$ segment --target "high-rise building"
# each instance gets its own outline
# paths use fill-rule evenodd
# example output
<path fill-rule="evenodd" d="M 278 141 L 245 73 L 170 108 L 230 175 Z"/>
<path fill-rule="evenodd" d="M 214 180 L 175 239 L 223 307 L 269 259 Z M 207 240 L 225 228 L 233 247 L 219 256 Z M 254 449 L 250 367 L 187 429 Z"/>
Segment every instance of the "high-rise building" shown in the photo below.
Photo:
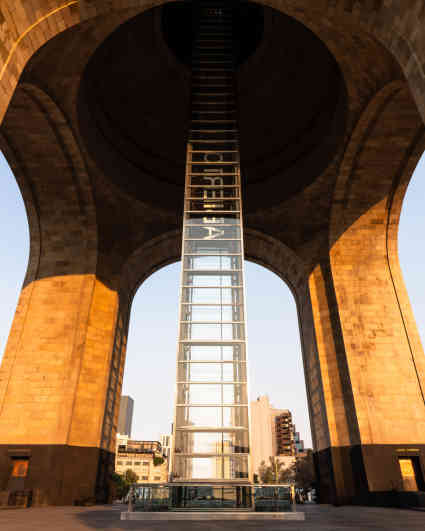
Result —
<path fill-rule="evenodd" d="M 300 455 L 299 454 L 304 452 L 305 450 L 304 445 L 304 441 L 300 439 L 300 434 L 296 430 L 295 425 L 293 425 L 294 442 L 295 450 L 296 455 Z"/>
<path fill-rule="evenodd" d="M 292 413 L 288 410 L 283 410 L 282 412 L 274 417 L 275 431 L 275 437 L 276 455 L 284 455 L 291 456 L 295 454 L 294 437 L 294 427 L 292 421 Z"/>
<path fill-rule="evenodd" d="M 131 438 L 131 433 L 133 413 L 134 401 L 130 396 L 121 396 L 120 407 L 118 421 L 118 425 L 117 430 L 118 434 L 125 435 Z"/>
<path fill-rule="evenodd" d="M 299 440 L 299 433 L 295 431 L 295 427 L 292 420 L 292 413 L 287 409 L 279 409 L 273 408 L 269 401 L 268 396 L 261 396 L 255 401 L 250 403 L 251 452 L 252 474 L 257 473 L 262 461 L 269 463 L 269 456 L 275 456 L 283 463 L 285 467 L 290 466 L 295 460 L 298 450 L 302 451 L 304 442 Z"/>
<path fill-rule="evenodd" d="M 195 39 L 192 57 L 192 120 L 187 151 L 182 254 L 182 277 L 177 365 L 177 388 L 174 429 L 174 450 L 172 454 L 172 481 L 192 482 L 201 481 L 249 482 L 249 441 L 243 267 L 244 260 L 239 147 L 235 95 L 232 8 L 225 3 L 215 8 L 206 3 L 199 5 L 199 33 Z"/>

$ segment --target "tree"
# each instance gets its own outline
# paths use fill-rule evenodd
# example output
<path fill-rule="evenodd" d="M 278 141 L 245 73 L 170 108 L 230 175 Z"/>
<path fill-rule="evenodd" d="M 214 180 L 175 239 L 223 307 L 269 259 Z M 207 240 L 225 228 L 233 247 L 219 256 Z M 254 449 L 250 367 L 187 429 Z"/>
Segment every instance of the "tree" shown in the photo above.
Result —
<path fill-rule="evenodd" d="M 160 465 L 164 463 L 164 458 L 160 456 L 154 456 L 153 460 L 153 464 L 155 467 Z"/>
<path fill-rule="evenodd" d="M 123 476 L 114 472 L 110 475 L 112 495 L 112 499 L 124 499 L 127 494 L 129 490 L 130 485 Z"/>
<path fill-rule="evenodd" d="M 296 487 L 303 488 L 306 492 L 315 486 L 316 480 L 313 459 L 313 455 L 311 450 L 308 450 L 305 456 L 298 457 L 295 464 L 295 477 Z"/>
<path fill-rule="evenodd" d="M 283 467 L 283 463 L 279 461 L 276 457 L 270 455 L 269 460 L 269 465 L 267 466 L 265 462 L 266 461 L 262 461 L 258 470 L 258 474 L 261 482 L 266 484 L 277 483 L 281 480 L 281 476 Z"/>
<path fill-rule="evenodd" d="M 137 474 L 132 470 L 131 469 L 127 469 L 124 475 L 124 480 L 130 485 L 131 485 L 137 482 L 138 478 Z"/>
<path fill-rule="evenodd" d="M 295 463 L 290 466 L 285 468 L 284 468 L 280 471 L 279 480 L 280 483 L 293 483 L 295 482 L 296 470 Z"/>

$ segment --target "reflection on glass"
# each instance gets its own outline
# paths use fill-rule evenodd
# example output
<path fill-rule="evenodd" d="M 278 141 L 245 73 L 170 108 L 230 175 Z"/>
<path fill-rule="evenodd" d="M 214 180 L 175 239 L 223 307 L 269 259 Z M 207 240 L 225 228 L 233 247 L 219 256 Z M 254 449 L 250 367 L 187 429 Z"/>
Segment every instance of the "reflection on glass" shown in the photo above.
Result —
<path fill-rule="evenodd" d="M 226 288 L 228 287 L 219 288 L 213 287 L 195 288 L 183 287 L 182 299 L 184 303 L 217 305 L 224 304 L 236 305 L 242 303 L 243 298 L 242 290 L 239 288 Z"/>
<path fill-rule="evenodd" d="M 182 321 L 205 322 L 214 322 L 216 323 L 221 321 L 228 322 L 239 322 L 243 320 L 242 306 L 233 305 L 198 305 L 184 304 L 182 307 Z"/>
<path fill-rule="evenodd" d="M 231 480 L 248 478 L 248 456 L 228 456 L 218 457 L 214 456 L 206 457 L 189 457 L 176 455 L 175 460 L 175 467 L 179 480 L 185 480 L 220 479 Z"/>
<path fill-rule="evenodd" d="M 194 361 L 245 361 L 245 353 L 244 346 L 241 342 L 233 345 L 205 344 L 182 344 L 179 353 L 179 360 Z"/>
<path fill-rule="evenodd" d="M 181 362 L 179 364 L 178 381 L 183 382 L 221 382 L 246 382 L 246 364 L 238 362 L 234 363 L 224 362 L 226 363 L 211 363 L 193 362 L 189 363 Z"/>
<path fill-rule="evenodd" d="M 239 256 L 214 255 L 202 256 L 190 255 L 185 258 L 184 267 L 188 270 L 214 271 L 221 270 L 225 271 L 235 270 L 239 270 L 242 268 L 241 257 Z"/>
<path fill-rule="evenodd" d="M 217 340 L 234 340 L 243 339 L 243 325 L 239 324 L 213 323 L 198 323 L 188 324 L 184 323 L 181 328 L 181 338 L 185 340 L 189 339 L 196 340 L 204 340 L 208 341 Z"/>

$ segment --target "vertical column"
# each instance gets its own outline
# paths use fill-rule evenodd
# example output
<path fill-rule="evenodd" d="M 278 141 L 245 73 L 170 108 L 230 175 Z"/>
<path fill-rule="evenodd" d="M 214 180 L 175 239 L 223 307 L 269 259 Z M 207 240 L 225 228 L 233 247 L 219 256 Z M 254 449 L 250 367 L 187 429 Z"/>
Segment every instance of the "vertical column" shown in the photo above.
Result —
<path fill-rule="evenodd" d="M 239 152 L 234 83 L 234 64 L 232 34 L 232 11 L 225 2 L 200 2 L 199 7 L 199 34 L 194 44 L 192 68 L 192 122 L 187 152 L 182 258 L 182 275 L 176 397 L 172 475 L 174 481 L 226 480 L 249 481 L 249 442 L 243 266 L 243 244 Z"/>

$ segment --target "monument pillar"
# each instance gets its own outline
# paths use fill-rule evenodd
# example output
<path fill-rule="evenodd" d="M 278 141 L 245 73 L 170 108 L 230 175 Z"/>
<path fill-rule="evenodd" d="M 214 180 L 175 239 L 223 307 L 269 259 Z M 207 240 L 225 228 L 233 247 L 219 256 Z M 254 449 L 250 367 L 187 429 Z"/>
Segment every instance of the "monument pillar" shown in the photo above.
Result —
<path fill-rule="evenodd" d="M 76 501 L 96 495 L 103 501 L 106 495 L 106 465 L 115 450 L 112 433 L 113 419 L 119 403 L 122 369 L 121 354 L 125 347 L 126 323 L 120 325 L 118 293 L 111 282 L 99 277 L 100 259 L 98 255 L 96 220 L 88 176 L 75 139 L 59 109 L 45 93 L 31 85 L 25 85 L 15 93 L 16 108 L 6 116 L 2 126 L 1 146 L 19 183 L 28 214 L 30 233 L 30 255 L 28 268 L 0 371 L 0 490 L 32 490 L 35 504 L 72 504 Z M 25 113 L 31 113 L 32 125 L 25 125 Z M 25 165 L 18 153 L 26 153 Z"/>
<path fill-rule="evenodd" d="M 386 504 L 395 491 L 404 491 L 401 459 L 409 459 L 416 470 L 417 490 L 422 489 L 425 469 L 425 358 L 401 273 L 397 250 L 397 231 L 403 197 L 412 172 L 424 146 L 423 128 L 409 99 L 405 85 L 393 82 L 379 92 L 363 115 L 347 149 L 335 191 L 330 228 L 329 255 L 313 269 L 309 282 L 328 429 L 328 442 L 317 446 L 316 458 L 325 497 L 337 503 L 352 502 Z M 370 182 L 371 175 L 375 180 L 373 187 Z"/>
<path fill-rule="evenodd" d="M 117 311 L 117 295 L 92 275 L 70 275 L 36 280 L 27 285 L 22 291 L 0 373 L 0 459 L 2 490 L 37 490 L 38 503 L 55 504 L 71 504 L 86 497 L 91 497 L 102 486 L 97 484 L 100 459 L 113 452 L 113 448 L 102 446 L 101 442 Z M 28 460 L 27 477 L 15 477 L 13 466 L 18 459 Z"/>

